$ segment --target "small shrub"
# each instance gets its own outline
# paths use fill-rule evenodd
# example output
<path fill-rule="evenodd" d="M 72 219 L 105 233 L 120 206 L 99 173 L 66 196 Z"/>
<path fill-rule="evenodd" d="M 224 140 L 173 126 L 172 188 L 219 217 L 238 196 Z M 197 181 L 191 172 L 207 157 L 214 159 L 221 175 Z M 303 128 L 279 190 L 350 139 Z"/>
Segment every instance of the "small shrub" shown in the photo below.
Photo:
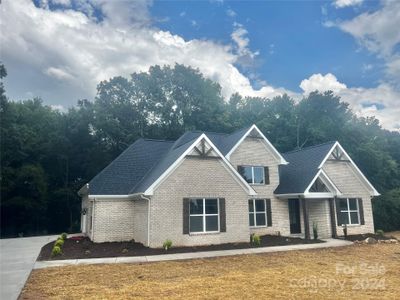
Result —
<path fill-rule="evenodd" d="M 62 248 L 62 247 L 64 244 L 64 240 L 60 238 L 58 239 L 57 239 L 54 245 L 54 246 L 58 246 L 58 247 Z"/>
<path fill-rule="evenodd" d="M 165 249 L 166 251 L 170 249 L 172 246 L 172 241 L 169 239 L 167 239 L 163 244 L 164 251 Z"/>
<path fill-rule="evenodd" d="M 347 239 L 347 226 L 348 225 L 344 224 L 343 229 L 343 231 L 345 239 Z"/>
<path fill-rule="evenodd" d="M 60 247 L 58 246 L 54 246 L 52 250 L 52 251 L 51 255 L 54 256 L 52 257 L 60 255 L 62 252 Z"/>
<path fill-rule="evenodd" d="M 260 246 L 261 244 L 261 240 L 260 236 L 256 234 L 252 234 L 251 237 L 251 242 L 253 246 Z"/>
<path fill-rule="evenodd" d="M 382 230 L 377 230 L 376 232 L 376 236 L 377 235 L 381 237 L 384 236 L 384 231 Z"/>
<path fill-rule="evenodd" d="M 313 222 L 313 232 L 314 240 L 317 240 L 318 238 L 318 224 L 317 222 Z"/>
<path fill-rule="evenodd" d="M 85 250 L 84 254 L 85 252 L 85 255 L 87 255 L 91 254 L 91 251 L 89 250 Z"/>
<path fill-rule="evenodd" d="M 128 253 L 128 249 L 124 248 L 123 250 L 122 248 L 122 253 L 124 254 Z"/>
<path fill-rule="evenodd" d="M 67 238 L 67 232 L 66 234 L 65 232 L 61 234 L 61 238 L 64 240 L 68 239 Z"/>

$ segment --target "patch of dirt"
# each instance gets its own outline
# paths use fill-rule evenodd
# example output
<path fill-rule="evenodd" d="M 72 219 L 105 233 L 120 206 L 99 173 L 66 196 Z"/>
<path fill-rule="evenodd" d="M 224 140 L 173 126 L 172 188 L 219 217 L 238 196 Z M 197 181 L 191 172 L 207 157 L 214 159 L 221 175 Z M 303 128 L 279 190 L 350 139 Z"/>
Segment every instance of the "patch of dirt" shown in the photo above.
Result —
<path fill-rule="evenodd" d="M 116 242 L 94 243 L 87 238 L 78 239 L 76 238 L 68 238 L 65 242 L 62 248 L 63 254 L 52 258 L 51 253 L 55 241 L 49 243 L 42 247 L 41 251 L 38 258 L 39 261 L 48 260 L 80 259 L 85 258 L 99 258 L 110 257 L 133 256 L 143 256 L 176 253 L 223 250 L 254 248 L 250 243 L 232 243 L 212 245 L 191 247 L 173 247 L 167 251 L 160 248 L 149 248 L 140 243 L 134 242 Z M 324 242 L 320 240 L 307 240 L 299 238 L 287 237 L 269 235 L 265 235 L 261 237 L 261 243 L 260 247 L 291 245 L 319 243 Z"/>
<path fill-rule="evenodd" d="M 20 299 L 175 299 L 359 299 L 399 299 L 400 289 L 400 265 L 399 246 L 391 244 L 363 244 L 343 247 L 283 252 L 189 260 L 136 264 L 77 265 L 34 270 L 21 294 Z"/>
<path fill-rule="evenodd" d="M 395 239 L 395 237 L 383 235 L 379 235 L 370 233 L 366 234 L 350 235 L 347 236 L 346 240 L 353 241 L 363 241 L 368 238 L 370 237 L 375 239 L 378 240 L 386 240 Z"/>

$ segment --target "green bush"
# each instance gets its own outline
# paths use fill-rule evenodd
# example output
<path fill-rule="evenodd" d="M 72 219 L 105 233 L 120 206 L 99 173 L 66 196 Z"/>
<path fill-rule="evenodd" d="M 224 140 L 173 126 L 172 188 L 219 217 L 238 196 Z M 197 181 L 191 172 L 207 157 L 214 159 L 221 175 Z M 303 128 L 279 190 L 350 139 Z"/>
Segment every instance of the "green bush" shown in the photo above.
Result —
<path fill-rule="evenodd" d="M 376 233 L 376 235 L 381 236 L 381 237 L 384 236 L 384 231 L 382 230 L 377 230 Z"/>
<path fill-rule="evenodd" d="M 261 244 L 261 240 L 260 236 L 256 234 L 252 234 L 251 237 L 251 242 L 253 246 L 260 246 Z"/>
<path fill-rule="evenodd" d="M 314 239 L 317 240 L 318 238 L 318 224 L 317 222 L 313 222 L 313 231 Z"/>
<path fill-rule="evenodd" d="M 65 241 L 67 238 L 67 232 L 66 234 L 65 232 L 61 234 L 61 238 Z"/>
<path fill-rule="evenodd" d="M 54 245 L 54 246 L 58 246 L 58 247 L 62 248 L 64 244 L 64 240 L 60 238 L 58 239 L 57 239 Z"/>
<path fill-rule="evenodd" d="M 170 249 L 172 246 L 172 241 L 169 239 L 167 239 L 163 244 L 164 251 L 165 249 L 166 251 Z"/>
<path fill-rule="evenodd" d="M 54 246 L 52 250 L 52 251 L 51 255 L 54 256 L 52 257 L 60 255 L 62 252 L 61 248 L 58 246 Z"/>

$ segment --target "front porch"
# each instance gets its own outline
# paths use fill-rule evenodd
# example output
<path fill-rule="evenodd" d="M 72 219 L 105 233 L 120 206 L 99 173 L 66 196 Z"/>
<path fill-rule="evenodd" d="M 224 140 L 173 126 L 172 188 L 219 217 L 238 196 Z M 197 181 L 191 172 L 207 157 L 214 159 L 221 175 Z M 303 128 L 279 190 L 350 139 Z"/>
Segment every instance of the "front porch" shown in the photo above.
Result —
<path fill-rule="evenodd" d="M 335 198 L 305 198 L 299 197 L 297 198 L 293 198 L 287 199 L 288 203 L 289 220 L 290 230 L 290 236 L 308 239 L 314 238 L 313 233 L 313 226 L 317 225 L 318 238 L 335 238 L 337 237 L 335 212 L 334 205 Z"/>

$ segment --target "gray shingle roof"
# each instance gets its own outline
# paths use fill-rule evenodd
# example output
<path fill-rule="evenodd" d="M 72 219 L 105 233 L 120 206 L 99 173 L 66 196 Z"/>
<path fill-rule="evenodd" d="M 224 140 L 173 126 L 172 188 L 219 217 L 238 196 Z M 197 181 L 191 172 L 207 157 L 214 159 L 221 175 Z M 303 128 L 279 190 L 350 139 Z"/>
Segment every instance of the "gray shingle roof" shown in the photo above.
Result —
<path fill-rule="evenodd" d="M 306 189 L 319 170 L 318 168 L 321 163 L 335 143 L 334 141 L 322 144 L 305 148 L 301 150 L 297 150 L 285 153 L 283 156 L 289 163 L 288 165 L 280 165 L 279 170 L 280 184 L 274 192 L 276 194 L 299 194 L 304 193 Z"/>
<path fill-rule="evenodd" d="M 174 142 L 172 141 L 140 139 L 134 143 L 89 182 L 89 194 L 94 195 L 125 195 L 144 192 L 172 165 L 201 134 L 205 133 L 220 151 L 225 156 L 230 150 L 251 127 L 248 127 L 237 131 L 231 134 L 224 134 L 209 132 L 193 131 L 187 132 Z"/>
<path fill-rule="evenodd" d="M 173 146 L 173 142 L 154 140 L 139 139 L 124 151 L 104 169 L 89 182 L 89 194 L 94 195 L 127 195 L 143 178 L 159 161 L 168 151 Z"/>
<path fill-rule="evenodd" d="M 230 134 L 224 134 L 209 132 L 193 131 L 187 132 L 174 142 L 173 141 L 140 139 L 134 143 L 123 152 L 103 170 L 89 182 L 89 195 L 125 195 L 144 192 L 184 153 L 201 134 L 205 133 L 223 155 L 226 155 L 248 130 L 251 127 L 247 127 Z M 283 155 L 283 156 L 290 164 L 280 166 L 280 184 L 275 191 L 276 194 L 303 193 L 318 171 L 318 167 L 328 152 L 333 147 L 334 141 L 320 145 L 306 148 L 302 150 L 289 152 Z"/>

